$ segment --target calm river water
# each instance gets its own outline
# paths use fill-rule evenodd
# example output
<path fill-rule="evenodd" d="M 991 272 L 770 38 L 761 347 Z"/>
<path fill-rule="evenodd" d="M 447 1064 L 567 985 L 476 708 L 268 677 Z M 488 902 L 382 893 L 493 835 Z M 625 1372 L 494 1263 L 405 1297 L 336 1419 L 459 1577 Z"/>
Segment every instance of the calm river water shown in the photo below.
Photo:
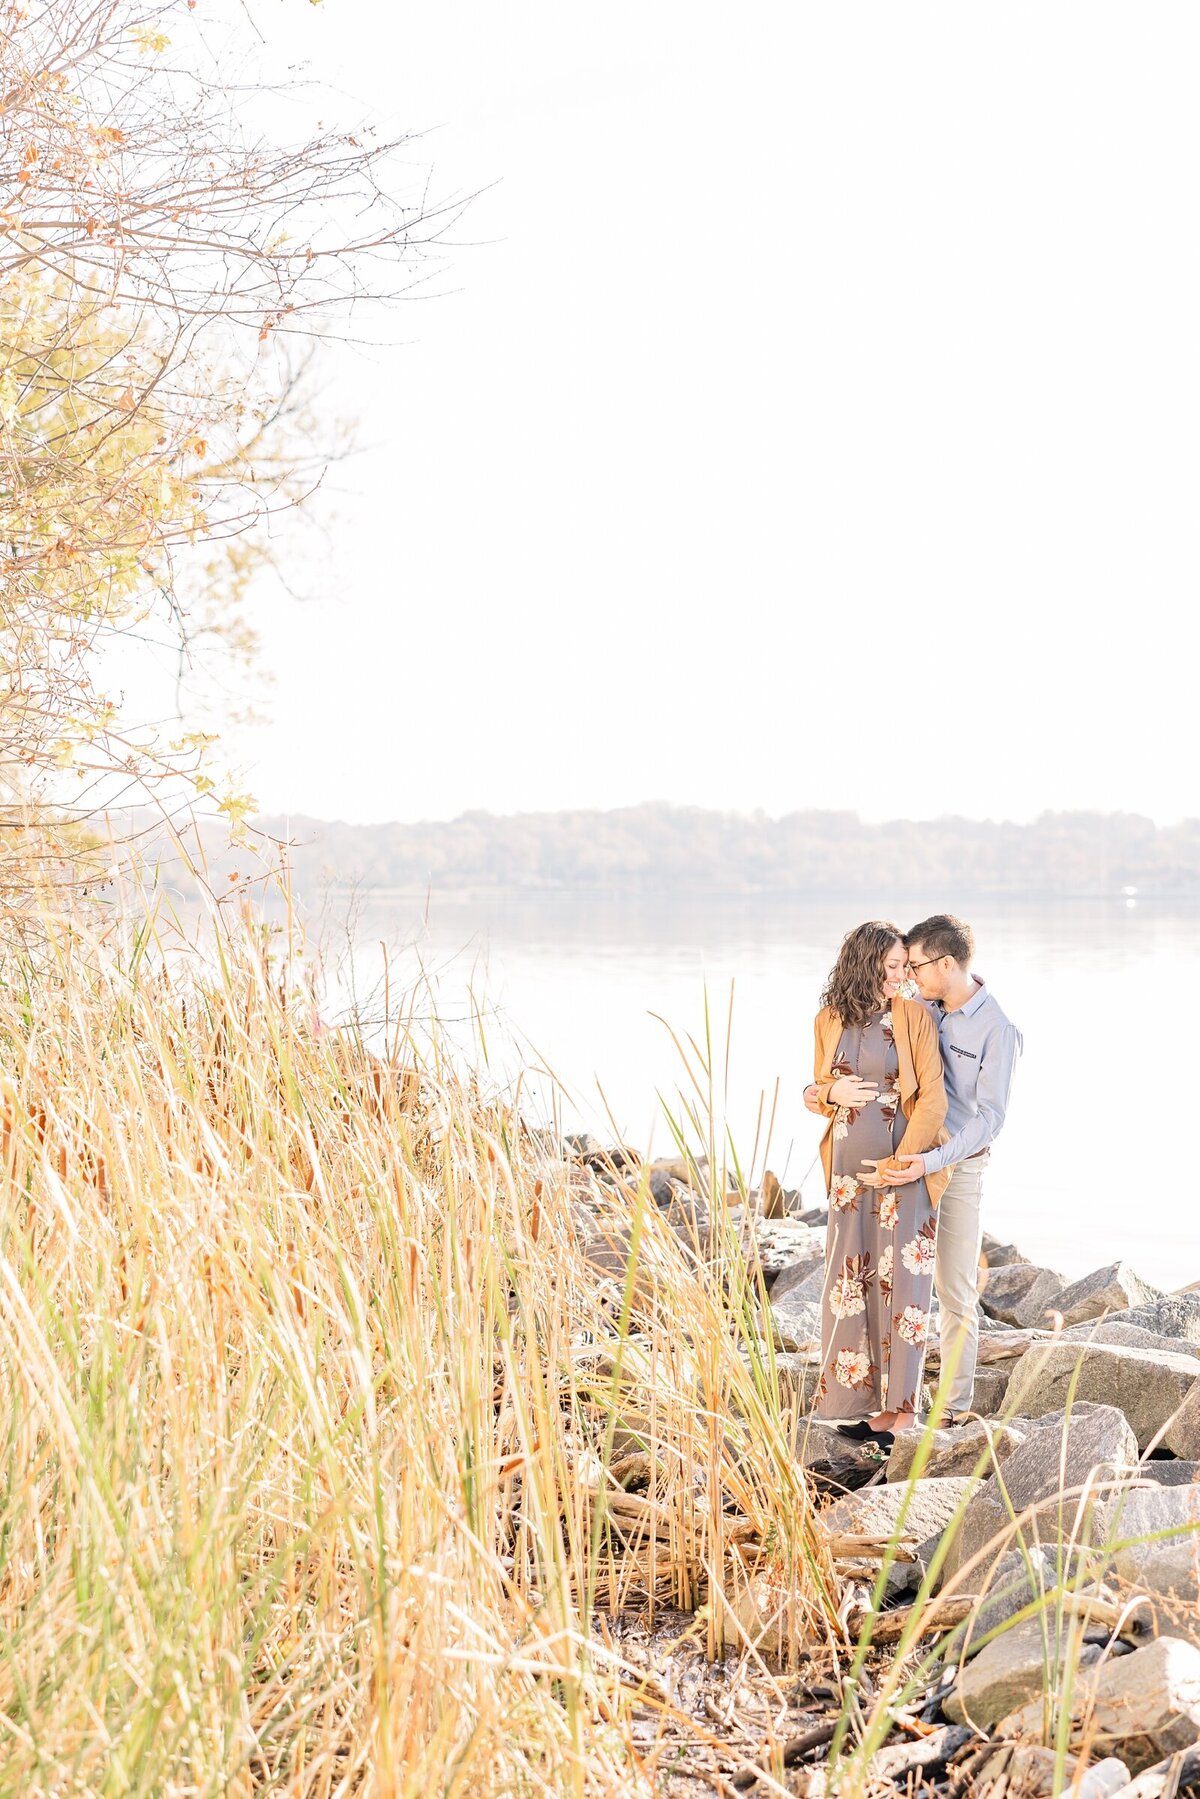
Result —
<path fill-rule="evenodd" d="M 769 1165 L 811 1205 L 824 1200 L 816 1149 L 821 1126 L 802 1109 L 801 1090 L 811 1076 L 812 1022 L 823 980 L 845 927 L 873 914 L 854 902 L 717 899 L 608 901 L 586 895 L 433 895 L 425 918 L 421 901 L 375 899 L 354 921 L 354 950 L 331 977 L 326 1010 L 335 1015 L 353 991 L 366 1018 L 382 1016 L 385 954 L 391 1002 L 420 975 L 465 1057 L 485 1057 L 496 1082 L 510 1083 L 535 1060 L 558 1079 L 522 1077 L 522 1109 L 662 1154 L 673 1146 L 663 1108 L 693 1090 L 673 1035 L 703 1040 L 706 992 L 712 1025 L 721 1106 L 739 1155 L 755 1179 Z M 986 1226 L 1035 1258 L 1074 1276 L 1122 1256 L 1147 1278 L 1170 1289 L 1200 1278 L 1200 1174 L 1184 1122 L 1197 1112 L 1190 1093 L 1194 995 L 1200 983 L 1200 938 L 1192 914 L 1178 906 L 1118 900 L 976 906 L 977 968 L 1026 1039 L 1008 1122 L 995 1151 L 985 1193 Z"/>

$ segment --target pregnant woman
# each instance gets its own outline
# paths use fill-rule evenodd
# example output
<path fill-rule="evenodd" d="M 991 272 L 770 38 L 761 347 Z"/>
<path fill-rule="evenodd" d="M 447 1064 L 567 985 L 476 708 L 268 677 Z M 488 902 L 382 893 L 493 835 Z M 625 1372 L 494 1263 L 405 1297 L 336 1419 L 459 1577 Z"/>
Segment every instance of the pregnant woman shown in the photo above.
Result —
<path fill-rule="evenodd" d="M 842 1433 L 890 1449 L 894 1431 L 913 1425 L 920 1398 L 933 1278 L 937 1202 L 952 1172 L 948 1168 L 896 1188 L 889 1187 L 882 1167 L 894 1154 L 922 1154 L 948 1138 L 943 1125 L 947 1107 L 938 1034 L 932 1016 L 920 1002 L 900 997 L 908 956 L 900 933 L 893 924 L 872 920 L 847 933 L 827 983 L 815 1024 L 815 1074 L 819 1110 L 831 1121 L 820 1148 L 830 1202 L 822 1315 L 822 1368 L 813 1416 L 829 1420 L 854 1420 Z"/>

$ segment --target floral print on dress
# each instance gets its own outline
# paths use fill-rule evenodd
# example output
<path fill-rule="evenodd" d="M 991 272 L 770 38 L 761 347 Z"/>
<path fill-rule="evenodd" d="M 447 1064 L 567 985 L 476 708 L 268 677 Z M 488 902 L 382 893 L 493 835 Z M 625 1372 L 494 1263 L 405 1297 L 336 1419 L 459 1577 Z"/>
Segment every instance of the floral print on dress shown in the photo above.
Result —
<path fill-rule="evenodd" d="M 917 1306 L 909 1305 L 894 1320 L 895 1328 L 904 1340 L 914 1346 L 924 1346 L 927 1341 L 930 1321 L 928 1313 Z"/>
<path fill-rule="evenodd" d="M 902 1246 L 901 1255 L 904 1266 L 911 1272 L 918 1275 L 932 1274 L 935 1262 L 936 1240 L 936 1220 L 930 1219 L 923 1226 L 916 1237 Z"/>
<path fill-rule="evenodd" d="M 844 1318 L 865 1312 L 867 1291 L 875 1278 L 869 1254 L 845 1259 L 842 1272 L 835 1280 L 829 1294 L 829 1307 L 835 1317 Z"/>
<path fill-rule="evenodd" d="M 868 1353 L 846 1349 L 839 1352 L 834 1365 L 834 1378 L 837 1383 L 851 1389 L 868 1387 L 876 1371 Z"/>
<path fill-rule="evenodd" d="M 863 1171 L 896 1154 L 906 1129 L 899 1093 L 899 1060 L 890 1008 L 884 1008 L 864 1025 L 844 1027 L 832 1068 L 835 1077 L 855 1075 L 877 1088 L 877 1103 L 836 1109 L 833 1120 L 826 1278 L 821 1317 L 822 1360 L 814 1401 L 814 1417 L 833 1419 L 865 1418 L 882 1410 L 913 1411 L 919 1403 L 926 1345 L 929 1336 L 936 1220 L 924 1178 L 895 1187 L 862 1186 Z"/>
<path fill-rule="evenodd" d="M 830 1193 L 830 1204 L 835 1211 L 845 1211 L 857 1208 L 860 1189 L 860 1182 L 852 1174 L 834 1175 Z"/>
<path fill-rule="evenodd" d="M 851 1129 L 862 1111 L 862 1107 L 838 1107 L 833 1120 L 833 1137 L 835 1142 L 847 1138 Z M 846 1056 L 838 1055 L 831 1065 L 831 1073 L 834 1078 L 854 1075 L 854 1068 Z"/>

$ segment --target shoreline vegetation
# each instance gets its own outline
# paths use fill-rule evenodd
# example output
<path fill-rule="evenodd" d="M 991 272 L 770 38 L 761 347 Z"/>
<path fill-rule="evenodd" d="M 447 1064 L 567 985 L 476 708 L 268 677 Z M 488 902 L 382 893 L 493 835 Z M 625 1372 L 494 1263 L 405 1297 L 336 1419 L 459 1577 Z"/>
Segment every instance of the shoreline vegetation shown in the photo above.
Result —
<path fill-rule="evenodd" d="M 203 960 L 171 937 L 160 911 L 9 963 L 0 997 L 0 1142 L 6 1194 L 0 1249 L 0 1367 L 7 1423 L 0 1478 L 5 1630 L 0 1636 L 0 1794 L 249 1795 L 596 1795 L 1009 1793 L 1159 1799 L 1199 1778 L 1200 1293 L 1158 1294 L 1121 1264 L 1071 1284 L 992 1241 L 975 1422 L 944 1431 L 931 1345 L 929 1427 L 900 1436 L 886 1465 L 807 1417 L 820 1361 L 814 1336 L 825 1219 L 778 1185 L 762 1140 L 741 1161 L 723 1121 L 713 1043 L 679 1040 L 684 1076 L 672 1157 L 650 1164 L 623 1146 L 561 1137 L 444 1056 L 436 1024 L 412 1030 L 398 1004 L 384 1050 L 315 1023 L 298 937 L 221 920 Z"/>
<path fill-rule="evenodd" d="M 993 1243 L 978 1421 L 944 1432 L 932 1355 L 929 1428 L 900 1437 L 885 1466 L 808 1419 L 819 1364 L 811 1324 L 825 1233 L 771 1175 L 768 1122 L 749 1148 L 730 1135 L 712 1034 L 676 1040 L 683 1071 L 669 1160 L 562 1136 L 528 1099 L 537 1068 L 499 1089 L 481 1010 L 437 1020 L 435 989 L 396 994 L 386 951 L 372 1031 L 321 1022 L 320 967 L 297 927 L 292 891 L 459 888 L 642 895 L 840 895 L 873 880 L 914 915 L 974 894 L 1189 897 L 1200 891 L 1200 820 L 1162 829 L 1130 815 L 1048 814 L 1033 824 L 864 824 L 845 811 L 744 818 L 669 805 L 362 828 L 268 819 L 256 840 L 215 732 L 186 725 L 222 710 L 254 647 L 246 603 L 269 569 L 288 587 L 303 545 L 283 525 L 318 495 L 346 437 L 322 418 L 320 338 L 383 348 L 397 337 L 384 308 L 432 293 L 470 194 L 438 196 L 409 132 L 302 78 L 304 53 L 191 0 L 13 5 L 0 45 L 6 159 L 0 512 L 6 549 L 0 826 L 0 1799 L 676 1799 L 735 1794 L 1166 1799 L 1200 1780 L 1200 1296 L 1156 1293 L 1118 1264 L 1072 1285 Z M 175 698 L 142 717 L 113 686 L 133 645 L 177 674 Z M 217 819 L 193 857 L 172 824 L 203 804 Z M 422 743 L 397 764 L 407 793 L 421 783 Z"/>
<path fill-rule="evenodd" d="M 473 811 L 450 821 L 356 825 L 295 815 L 259 816 L 256 829 L 286 845 L 298 892 L 358 889 L 370 894 L 500 890 L 504 892 L 739 897 L 845 896 L 885 882 L 897 900 L 950 892 L 981 897 L 1193 899 L 1200 893 L 1200 819 L 1163 827 L 1133 814 L 1047 813 L 1027 824 L 952 818 L 870 824 L 850 812 L 804 811 L 776 819 L 661 804 L 647 804 L 619 809 L 499 815 Z M 212 835 L 210 846 L 213 869 L 222 877 L 238 865 Z"/>

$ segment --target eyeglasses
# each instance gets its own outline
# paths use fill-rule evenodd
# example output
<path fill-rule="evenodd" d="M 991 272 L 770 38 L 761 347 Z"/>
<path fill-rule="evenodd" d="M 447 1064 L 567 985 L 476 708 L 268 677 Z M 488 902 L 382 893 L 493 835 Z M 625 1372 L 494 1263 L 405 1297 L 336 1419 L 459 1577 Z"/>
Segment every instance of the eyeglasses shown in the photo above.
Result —
<path fill-rule="evenodd" d="M 909 962 L 907 966 L 910 972 L 914 973 L 922 967 L 931 965 L 944 959 L 944 955 L 939 957 L 927 959 L 917 963 Z"/>

